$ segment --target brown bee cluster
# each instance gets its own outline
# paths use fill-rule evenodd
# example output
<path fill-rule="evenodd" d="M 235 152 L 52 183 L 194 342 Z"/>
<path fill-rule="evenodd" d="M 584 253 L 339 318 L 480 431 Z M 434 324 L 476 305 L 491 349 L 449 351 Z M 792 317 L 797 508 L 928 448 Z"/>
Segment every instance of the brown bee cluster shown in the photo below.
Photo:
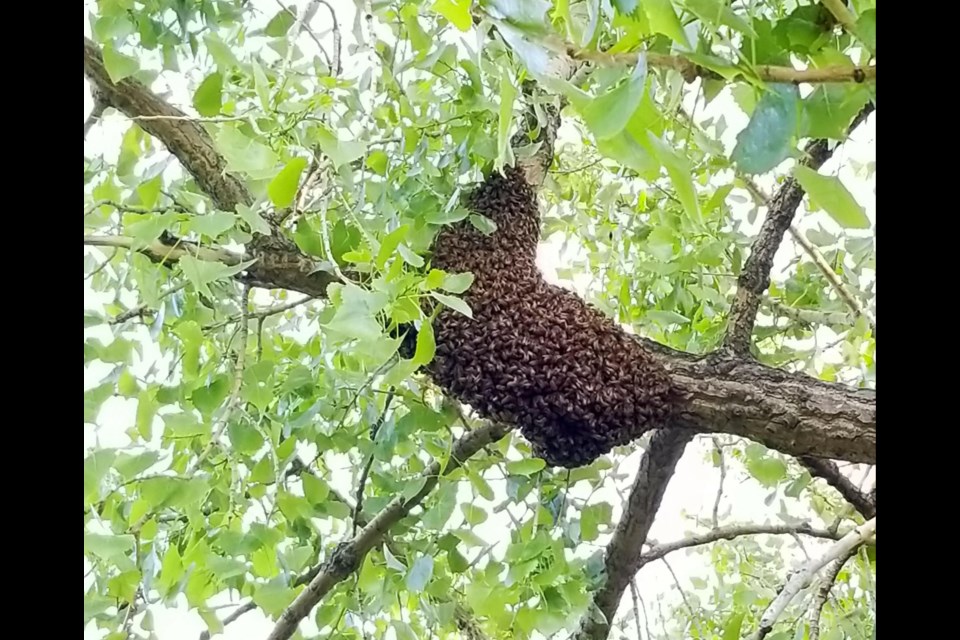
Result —
<path fill-rule="evenodd" d="M 503 176 L 495 172 L 468 197 L 467 207 L 495 221 L 498 230 L 487 236 L 465 221 L 442 230 L 434 245 L 433 265 L 449 272 L 472 272 L 476 279 L 464 296 L 473 311 L 473 319 L 445 308 L 436 319 L 436 356 L 427 369 L 436 382 L 446 391 L 485 417 L 516 425 L 533 446 L 533 452 L 552 466 L 571 468 L 588 464 L 617 446 L 627 444 L 652 428 L 666 425 L 676 395 L 670 377 L 651 355 L 603 314 L 570 292 L 546 283 L 535 264 L 540 228 L 535 195 L 519 169 L 508 169 Z"/>

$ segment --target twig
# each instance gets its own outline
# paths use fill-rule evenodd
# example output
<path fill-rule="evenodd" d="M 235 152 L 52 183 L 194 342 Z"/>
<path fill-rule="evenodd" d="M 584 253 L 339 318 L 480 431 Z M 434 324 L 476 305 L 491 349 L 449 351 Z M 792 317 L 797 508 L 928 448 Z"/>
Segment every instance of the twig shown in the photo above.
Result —
<path fill-rule="evenodd" d="M 352 532 L 355 536 L 359 525 L 358 515 L 362 512 L 363 496 L 366 482 L 374 460 L 374 451 L 371 451 L 359 478 L 357 490 L 355 496 L 355 505 L 352 518 L 353 522 Z M 395 394 L 395 387 L 390 387 L 384 403 L 384 407 L 376 423 L 371 427 L 370 434 L 370 438 L 375 449 L 376 443 L 376 439 L 380 429 L 385 421 L 391 404 Z"/>
<path fill-rule="evenodd" d="M 366 554 L 381 541 L 391 527 L 404 517 L 428 495 L 437 484 L 441 475 L 446 475 L 458 468 L 462 463 L 487 445 L 500 440 L 510 431 L 511 427 L 498 423 L 490 423 L 465 435 L 454 443 L 450 457 L 445 464 L 435 460 L 420 476 L 426 481 L 420 491 L 409 499 L 399 496 L 395 498 L 354 537 L 336 548 L 317 574 L 286 610 L 282 613 L 267 640 L 286 640 L 294 634 L 300 621 L 307 616 L 316 604 L 337 584 L 357 570 Z"/>
<path fill-rule="evenodd" d="M 117 316 L 108 322 L 112 325 L 120 324 L 133 318 L 142 316 L 148 310 L 148 305 L 144 303 L 117 315 Z M 185 281 L 160 293 L 157 297 L 157 301 L 161 300 L 183 289 L 187 286 L 188 282 Z"/>
<path fill-rule="evenodd" d="M 836 463 L 830 460 L 826 460 L 810 456 L 802 456 L 797 459 L 808 469 L 813 476 L 824 479 L 828 484 L 836 489 L 846 501 L 852 505 L 864 518 L 874 518 L 876 514 L 876 503 L 874 497 L 862 491 L 848 478 L 842 473 Z"/>
<path fill-rule="evenodd" d="M 690 618 L 697 630 L 697 637 L 703 637 L 703 634 L 693 608 L 690 603 L 684 590 L 681 585 L 677 576 L 672 567 L 666 559 L 665 557 L 661 557 L 660 559 L 667 568 L 672 577 L 676 587 L 681 596 L 683 602 L 688 611 L 688 614 Z"/>
<path fill-rule="evenodd" d="M 91 112 L 84 122 L 84 139 L 85 139 L 89 131 L 96 122 L 100 120 L 105 110 L 108 105 L 94 91 L 94 104 Z"/>
<path fill-rule="evenodd" d="M 872 334 L 876 338 L 876 321 L 864 308 L 860 302 L 849 290 L 842 281 L 840 277 L 815 246 L 806 239 L 804 235 L 792 224 L 789 229 L 792 237 L 807 253 L 841 299 L 856 317 L 864 317 L 869 324 Z"/>
<path fill-rule="evenodd" d="M 224 627 L 234 622 L 245 614 L 257 608 L 256 604 L 252 601 L 250 601 L 240 606 L 220 622 Z M 210 634 L 209 630 L 203 630 L 199 636 L 199 640 L 210 640 Z"/>
<path fill-rule="evenodd" d="M 240 346 L 237 356 L 233 382 L 230 394 L 220 416 L 220 423 L 214 431 L 209 443 L 189 468 L 187 474 L 189 476 L 195 473 L 217 444 L 231 417 L 235 407 L 239 401 L 245 368 L 249 322 L 249 298 L 251 289 L 251 285 L 244 285 L 241 296 L 242 312 L 239 331 L 240 341 Z"/>
<path fill-rule="evenodd" d="M 712 511 L 712 522 L 715 529 L 719 527 L 719 523 L 718 518 L 720 502 L 722 497 L 726 472 L 726 468 L 723 450 L 717 437 L 713 437 L 712 441 L 719 458 L 719 463 L 720 477 Z"/>
<path fill-rule="evenodd" d="M 637 631 L 637 636 L 638 640 L 642 640 L 643 637 L 640 623 L 639 604 L 639 595 L 635 580 L 630 580 L 629 587 L 633 603 L 633 608 L 634 620 Z"/>
<path fill-rule="evenodd" d="M 819 83 L 870 82 L 876 80 L 876 66 L 844 66 L 838 65 L 819 68 L 798 69 L 791 67 L 767 65 L 759 65 L 741 72 L 745 75 L 749 73 L 764 82 L 797 84 L 804 83 L 814 84 Z M 653 68 L 671 69 L 679 72 L 687 82 L 693 82 L 697 77 L 721 79 L 720 75 L 695 63 L 682 55 L 670 55 L 651 52 L 646 52 L 647 64 Z M 640 52 L 629 52 L 613 54 L 575 49 L 567 49 L 568 55 L 576 60 L 588 61 L 603 65 L 637 64 Z"/>
<path fill-rule="evenodd" d="M 857 551 L 856 547 L 842 557 L 836 559 L 827 569 L 823 577 L 817 592 L 812 601 L 809 609 L 808 620 L 809 625 L 808 636 L 808 640 L 819 640 L 820 636 L 820 620 L 823 608 L 829 596 L 831 590 L 841 569 L 850 557 L 854 556 Z"/>
<path fill-rule="evenodd" d="M 850 34 L 859 40 L 870 53 L 872 57 L 876 57 L 876 50 L 875 46 L 871 46 L 860 32 L 857 26 L 857 19 L 850 11 L 842 0 L 821 0 L 821 4 L 828 10 L 842 27 Z"/>
<path fill-rule="evenodd" d="M 811 580 L 814 575 L 827 564 L 845 556 L 876 534 L 876 518 L 874 517 L 849 532 L 828 549 L 823 555 L 806 563 L 792 575 L 778 595 L 770 604 L 761 616 L 758 630 L 751 636 L 751 640 L 763 640 L 769 633 L 790 602 Z"/>
<path fill-rule="evenodd" d="M 651 549 L 641 555 L 638 563 L 641 567 L 670 553 L 683 549 L 707 544 L 720 540 L 731 540 L 738 537 L 764 534 L 779 535 L 802 534 L 813 537 L 836 540 L 840 535 L 825 529 L 815 529 L 806 523 L 796 525 L 777 524 L 767 525 L 730 525 L 713 529 L 704 533 L 692 535 L 686 538 L 673 542 L 654 545 Z"/>
<path fill-rule="evenodd" d="M 88 274 L 84 277 L 84 281 L 90 280 L 98 273 L 104 270 L 109 264 L 116 255 L 117 251 L 115 248 L 110 254 L 103 262 L 96 267 Z"/>

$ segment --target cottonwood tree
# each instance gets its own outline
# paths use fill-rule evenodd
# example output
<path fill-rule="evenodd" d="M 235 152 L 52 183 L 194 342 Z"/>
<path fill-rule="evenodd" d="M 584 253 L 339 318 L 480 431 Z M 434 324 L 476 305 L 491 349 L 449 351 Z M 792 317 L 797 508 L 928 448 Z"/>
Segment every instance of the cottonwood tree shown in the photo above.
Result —
<path fill-rule="evenodd" d="M 837 175 L 871 178 L 873 162 L 855 166 L 830 160 L 872 112 L 876 85 L 874 1 L 742 3 L 700 0 L 378 3 L 182 2 L 113 0 L 92 5 L 84 40 L 84 74 L 93 105 L 84 121 L 85 439 L 84 480 L 85 628 L 110 638 L 154 637 L 153 613 L 178 600 L 201 616 L 211 637 L 258 614 L 273 621 L 268 637 L 560 637 L 858 638 L 874 632 L 876 489 L 862 482 L 876 458 L 874 268 L 871 220 Z M 461 207 L 461 195 L 489 169 L 542 158 L 546 104 L 562 104 L 562 125 L 542 168 L 543 234 L 563 249 L 556 276 L 654 350 L 683 393 L 675 422 L 570 473 L 545 467 L 509 424 L 489 423 L 442 394 L 419 368 L 433 356 L 424 299 L 462 311 L 470 277 L 432 269 L 428 252 L 438 228 L 465 219 L 491 233 L 490 221 Z M 718 482 L 711 515 L 688 519 L 688 536 L 671 540 L 648 539 L 664 495 L 685 450 Z M 735 515 L 743 496 L 765 494 L 774 516 L 753 523 Z M 644 600 L 650 563 L 667 567 L 666 596 Z M 396 325 L 420 326 L 414 357 L 399 357 Z M 668 560 L 685 550 L 701 562 L 702 574 L 678 576 Z"/>

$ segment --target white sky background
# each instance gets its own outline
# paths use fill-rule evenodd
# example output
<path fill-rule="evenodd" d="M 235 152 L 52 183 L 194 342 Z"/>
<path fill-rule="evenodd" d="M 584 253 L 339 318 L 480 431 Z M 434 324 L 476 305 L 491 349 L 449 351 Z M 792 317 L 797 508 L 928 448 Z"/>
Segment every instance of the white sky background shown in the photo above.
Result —
<path fill-rule="evenodd" d="M 708 528 L 720 474 L 708 460 L 712 445 L 707 437 L 698 437 L 687 449 L 667 490 L 650 537 L 661 542 L 682 538 L 691 530 Z M 866 179 L 849 167 L 875 162 L 875 116 L 871 116 L 822 168 L 820 173 L 838 174 L 871 219 L 875 219 L 875 174 Z M 720 522 L 778 522 L 779 498 L 764 506 L 768 491 L 746 476 L 738 464 L 728 460 Z M 99 428 L 84 427 L 84 451 L 96 447 L 126 447 L 131 443 L 124 432 L 133 421 L 137 401 L 114 398 L 105 402 L 99 416 Z M 189 611 L 182 595 L 175 607 L 152 606 L 156 634 L 161 640 L 194 639 L 206 628 L 196 611 Z M 662 562 L 647 566 L 638 574 L 638 587 L 653 625 L 659 626 L 656 602 L 661 598 L 664 609 L 680 601 L 674 580 Z M 85 155 L 105 155 L 110 162 L 116 159 L 122 135 L 130 125 L 126 118 L 112 111 L 101 124 L 95 125 L 85 140 Z M 729 153 L 748 119 L 733 102 L 727 91 L 705 108 L 697 108 L 698 121 L 723 115 L 728 125 L 721 139 Z M 355 41 L 352 30 L 356 10 L 351 0 L 330 0 L 341 24 L 344 77 L 358 77 L 364 70 L 364 54 L 349 56 L 348 50 Z M 224 640 L 262 640 L 274 624 L 255 609 L 225 629 Z M 706 578 L 713 572 L 706 558 L 681 552 L 667 557 L 685 590 L 694 591 L 688 580 L 694 576 Z M 556 267 L 566 265 L 576 252 L 576 245 L 561 252 L 562 239 L 554 236 L 542 243 L 539 262 L 547 279 L 558 283 Z M 184 74 L 163 74 L 152 87 L 190 114 L 191 96 Z M 487 541 L 503 539 L 512 526 L 506 515 L 490 513 L 490 519 L 473 530 Z M 144 328 L 127 336 L 143 341 L 143 354 L 134 372 L 144 372 L 161 357 Z M 808 214 L 801 205 L 796 224 L 803 230 L 819 225 L 835 235 L 840 231 L 824 213 Z M 322 6 L 310 25 L 329 53 L 333 51 L 329 16 Z M 97 361 L 84 369 L 84 389 L 98 384 L 113 367 Z M 785 268 L 798 249 L 787 237 L 775 260 L 774 279 Z M 100 310 L 113 296 L 93 291 L 85 281 L 84 308 Z M 614 523 L 619 517 L 621 499 L 611 487 L 596 492 L 590 501 L 614 504 Z M 253 0 L 251 4 L 263 13 L 254 22 L 264 24 L 279 8 L 273 0 Z M 345 496 L 353 493 L 350 470 L 345 467 L 331 481 Z M 447 41 L 463 40 L 475 51 L 478 46 L 476 33 L 463 34 L 451 28 Z M 628 488 L 642 451 L 638 449 L 619 468 L 631 476 L 624 486 Z M 113 339 L 107 326 L 85 330 L 85 339 L 97 336 L 107 344 Z M 811 517 L 795 499 L 785 501 L 792 516 Z M 603 536 L 594 543 L 584 543 L 578 553 L 589 554 L 607 542 L 608 536 Z M 308 56 L 316 52 L 316 46 L 306 34 L 297 41 Z M 836 336 L 827 328 L 817 333 L 820 345 L 836 341 Z M 93 107 L 86 79 L 84 83 L 84 118 Z M 783 547 L 792 551 L 784 571 L 801 556 L 792 542 Z M 85 629 L 84 640 L 104 637 L 91 623 Z M 580 137 L 572 127 L 564 127 L 561 136 L 575 143 Z M 93 3 L 84 2 L 84 34 L 90 36 L 88 16 Z M 775 189 L 773 178 L 757 181 L 768 194 Z M 385 40 L 393 39 L 388 28 L 379 25 L 378 35 Z M 839 353 L 824 354 L 820 360 L 840 362 Z M 743 219 L 748 205 L 735 206 L 734 215 Z M 819 542 L 805 539 L 807 551 L 814 554 Z M 627 638 L 636 637 L 633 623 L 624 626 Z M 229 597 L 217 596 L 211 605 L 230 603 Z M 195 68 L 190 85 L 194 87 L 201 77 Z M 135 305 L 135 293 L 127 293 L 123 300 Z M 296 0 L 287 6 L 305 7 L 307 0 Z M 748 231 L 756 232 L 762 219 L 762 214 Z M 692 94 L 686 102 L 688 114 L 692 105 Z M 456 511 L 449 524 L 454 526 L 459 515 Z M 313 628 L 309 618 L 302 628 Z M 221 609 L 221 618 L 232 609 Z M 578 278 L 577 289 L 586 284 Z M 98 260 L 103 256 L 95 249 Z M 697 528 L 697 517 L 703 524 Z"/>

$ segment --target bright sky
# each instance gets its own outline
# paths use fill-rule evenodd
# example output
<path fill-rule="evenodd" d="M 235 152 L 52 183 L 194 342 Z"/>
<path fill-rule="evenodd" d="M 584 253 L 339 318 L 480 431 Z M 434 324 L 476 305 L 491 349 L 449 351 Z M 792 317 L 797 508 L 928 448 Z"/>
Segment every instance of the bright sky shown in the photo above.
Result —
<path fill-rule="evenodd" d="M 703 523 L 698 529 L 707 529 L 720 475 L 709 461 L 710 439 L 702 436 L 689 445 L 670 483 L 651 534 L 653 540 L 666 541 L 682 538 L 697 526 L 696 517 Z M 875 119 L 873 115 L 820 171 L 836 175 L 840 165 L 839 176 L 873 221 L 875 214 L 875 173 L 866 179 L 850 167 L 875 162 Z M 721 504 L 721 519 L 727 512 L 726 523 L 778 522 L 779 499 L 763 504 L 768 492 L 730 463 Z M 88 425 L 84 428 L 84 453 L 95 447 L 124 447 L 131 443 L 124 432 L 133 421 L 137 402 L 114 397 L 103 405 L 96 431 Z M 189 610 L 182 596 L 174 607 L 152 606 L 156 633 L 160 640 L 195 639 L 205 627 L 198 614 Z M 680 600 L 674 581 L 663 563 L 653 563 L 639 572 L 638 588 L 654 624 L 658 624 L 657 601 L 666 609 Z M 115 112 L 93 128 L 85 141 L 84 154 L 102 154 L 113 161 L 129 121 Z M 721 142 L 731 151 L 737 134 L 748 120 L 726 93 L 715 99 L 707 109 L 698 108 L 698 120 L 723 115 L 728 125 Z M 364 70 L 364 57 L 347 55 L 349 45 L 355 42 L 352 31 L 356 8 L 351 0 L 330 0 L 339 18 L 343 35 L 344 75 L 358 77 Z M 274 625 L 256 610 L 226 628 L 224 640 L 262 640 Z M 677 553 L 668 558 L 684 589 L 692 591 L 690 577 L 707 578 L 712 571 L 704 558 Z M 168 95 L 172 102 L 189 113 L 191 100 L 184 76 L 163 74 L 152 88 Z M 541 245 L 540 265 L 548 279 L 557 282 L 556 267 L 567 265 L 573 254 L 561 253 L 561 239 L 553 237 Z M 501 539 L 512 526 L 506 515 L 494 514 L 474 531 L 488 542 Z M 161 358 L 144 328 L 133 333 L 143 344 L 143 353 L 133 372 L 142 374 Z M 796 223 L 802 230 L 820 225 L 834 234 L 840 230 L 823 213 L 809 214 L 801 207 Z M 329 51 L 333 51 L 328 13 L 321 7 L 310 25 Z M 111 366 L 95 362 L 84 370 L 84 389 L 97 385 L 110 371 Z M 100 309 L 112 296 L 94 292 L 85 281 L 84 309 Z M 798 249 L 787 239 L 777 256 L 774 276 L 785 268 Z M 590 501 L 614 504 L 614 518 L 618 520 L 620 499 L 614 489 L 601 489 Z M 253 0 L 251 4 L 263 13 L 256 22 L 265 23 L 279 8 L 273 0 Z M 641 453 L 638 449 L 619 468 L 630 476 L 620 484 L 628 489 Z M 347 466 L 332 481 L 346 496 L 354 493 Z M 108 344 L 112 338 L 107 327 L 85 330 L 85 339 L 96 336 Z M 305 34 L 297 42 L 310 55 L 317 47 Z M 792 516 L 809 517 L 813 514 L 799 512 L 796 500 L 785 501 Z M 84 83 L 84 118 L 89 114 L 92 104 L 86 79 Z M 820 345 L 835 341 L 833 332 L 823 328 L 818 336 Z M 802 557 L 793 542 L 788 542 L 788 564 Z M 84 640 L 104 637 L 91 623 L 85 629 Z M 84 2 L 84 34 L 91 35 L 87 16 L 93 3 Z M 770 178 L 758 181 L 767 193 L 774 191 L 774 180 Z M 461 37 L 469 47 L 478 48 L 475 33 Z M 591 554 L 598 546 L 585 543 L 578 553 Z M 814 540 L 803 540 L 809 554 L 819 546 Z M 733 214 L 743 219 L 747 207 L 744 203 Z M 824 361 L 839 361 L 838 353 L 823 355 Z M 217 598 L 213 604 L 236 602 L 228 596 Z M 625 627 L 626 637 L 634 638 L 633 624 Z M 124 294 L 124 300 L 135 305 L 135 294 Z M 380 37 L 390 39 L 390 31 L 381 27 Z M 288 5 L 302 7 L 308 2 L 299 0 Z M 230 612 L 231 606 L 220 610 L 221 618 Z M 607 537 L 602 536 L 596 543 L 605 545 Z M 458 34 L 451 34 L 450 40 L 462 39 Z M 859 481 L 863 473 L 858 471 L 853 477 Z M 199 78 L 195 69 L 192 87 Z M 760 215 L 752 230 L 759 229 Z M 456 525 L 456 513 L 449 525 Z M 103 256 L 94 249 L 98 261 Z M 312 622 L 302 625 L 310 630 Z"/>

